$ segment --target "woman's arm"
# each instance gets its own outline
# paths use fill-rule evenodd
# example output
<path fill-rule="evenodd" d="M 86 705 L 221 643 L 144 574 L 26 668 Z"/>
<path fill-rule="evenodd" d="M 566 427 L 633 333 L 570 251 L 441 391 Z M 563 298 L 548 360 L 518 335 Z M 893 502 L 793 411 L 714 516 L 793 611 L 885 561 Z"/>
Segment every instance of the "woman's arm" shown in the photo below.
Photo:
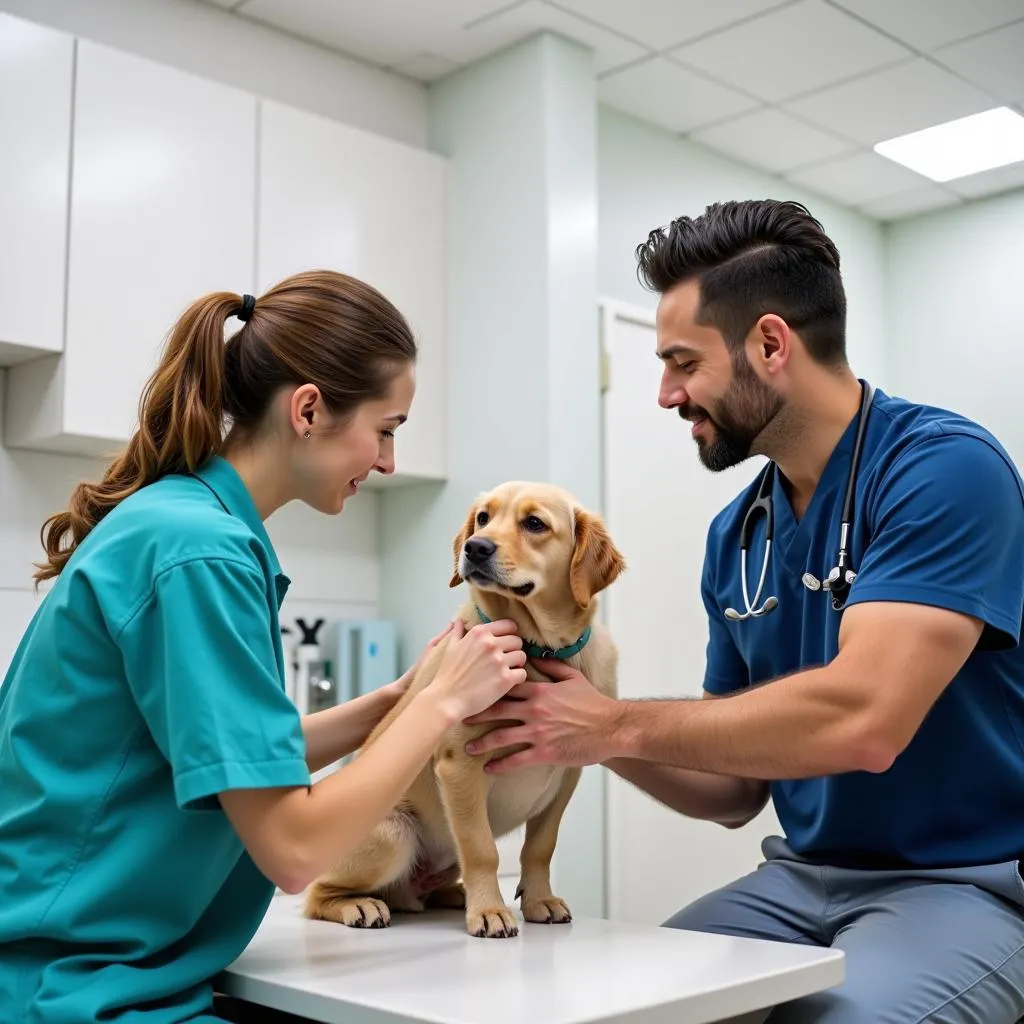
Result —
<path fill-rule="evenodd" d="M 395 704 L 405 690 L 396 689 L 396 684 L 391 684 L 340 705 L 304 716 L 302 726 L 306 747 L 306 759 L 310 772 L 314 773 L 358 749 L 372 730 Z"/>
<path fill-rule="evenodd" d="M 515 623 L 505 620 L 476 626 L 466 634 L 461 621 L 457 622 L 432 682 L 413 697 L 380 737 L 359 757 L 312 786 L 225 790 L 219 794 L 220 802 L 251 857 L 264 875 L 288 893 L 298 893 L 358 844 L 396 804 L 429 760 L 447 730 L 468 715 L 488 706 L 525 678 L 525 657 Z"/>
<path fill-rule="evenodd" d="M 314 773 L 351 753 L 360 747 L 373 729 L 406 692 L 427 656 L 453 629 L 454 621 L 429 641 L 414 663 L 394 682 L 365 695 L 329 709 L 303 717 L 302 726 L 306 748 L 306 759 L 310 773 Z"/>

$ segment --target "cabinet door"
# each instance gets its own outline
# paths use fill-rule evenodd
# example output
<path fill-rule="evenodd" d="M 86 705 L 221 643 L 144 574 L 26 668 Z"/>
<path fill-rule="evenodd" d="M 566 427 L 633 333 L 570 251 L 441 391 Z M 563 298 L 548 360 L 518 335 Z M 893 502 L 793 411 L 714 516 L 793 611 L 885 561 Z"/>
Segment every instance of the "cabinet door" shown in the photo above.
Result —
<path fill-rule="evenodd" d="M 71 36 L 4 14 L 0 14 L 0 367 L 49 352 L 59 352 L 63 345 L 65 273 L 74 42 Z"/>
<path fill-rule="evenodd" d="M 210 290 L 251 291 L 254 264 L 256 101 L 251 95 L 157 63 L 81 40 L 77 47 L 65 355 L 48 366 L 20 367 L 24 389 L 12 381 L 13 445 L 106 454 L 123 444 L 135 429 L 140 390 L 155 367 L 171 326 L 187 305 Z"/>
<path fill-rule="evenodd" d="M 444 158 L 270 101 L 261 101 L 258 254 L 258 285 L 261 291 L 294 272 L 317 268 L 337 270 L 359 278 L 379 289 L 408 319 L 420 346 L 416 393 L 409 425 L 399 431 L 396 443 L 397 479 L 442 479 L 445 471 L 444 337 L 445 332 L 444 211 L 446 167 Z"/>

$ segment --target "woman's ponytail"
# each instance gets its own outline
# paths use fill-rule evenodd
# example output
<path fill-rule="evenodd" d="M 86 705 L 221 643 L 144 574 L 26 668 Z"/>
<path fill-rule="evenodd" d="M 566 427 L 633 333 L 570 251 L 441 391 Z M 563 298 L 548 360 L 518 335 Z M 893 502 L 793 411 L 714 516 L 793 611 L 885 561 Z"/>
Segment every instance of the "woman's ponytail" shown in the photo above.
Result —
<path fill-rule="evenodd" d="M 37 564 L 36 583 L 57 576 L 77 546 L 107 513 L 131 494 L 166 474 L 194 470 L 219 451 L 223 440 L 225 356 L 224 325 L 229 316 L 252 314 L 252 300 L 226 291 L 210 294 L 192 304 L 174 326 L 159 364 L 143 390 L 139 406 L 139 427 L 122 453 L 112 463 L 99 484 L 83 482 L 73 490 L 68 509 L 52 516 L 42 526 L 41 539 L 48 560 Z"/>
<path fill-rule="evenodd" d="M 173 329 L 157 369 L 146 385 L 139 406 L 139 429 L 99 484 L 81 483 L 72 494 L 68 510 L 48 518 L 40 534 L 48 560 L 37 565 L 36 582 L 58 576 L 76 547 L 108 512 L 136 491 L 167 474 L 195 470 L 225 447 L 224 428 L 231 424 L 227 444 L 247 443 L 257 436 L 276 395 L 285 387 L 314 383 L 328 411 L 342 423 L 364 402 L 384 398 L 396 374 L 417 357 L 417 346 L 407 320 L 379 291 L 363 281 L 331 270 L 311 270 L 289 276 L 256 299 L 227 292 L 211 293 L 188 307 Z M 234 315 L 244 323 L 226 342 L 225 322 Z"/>

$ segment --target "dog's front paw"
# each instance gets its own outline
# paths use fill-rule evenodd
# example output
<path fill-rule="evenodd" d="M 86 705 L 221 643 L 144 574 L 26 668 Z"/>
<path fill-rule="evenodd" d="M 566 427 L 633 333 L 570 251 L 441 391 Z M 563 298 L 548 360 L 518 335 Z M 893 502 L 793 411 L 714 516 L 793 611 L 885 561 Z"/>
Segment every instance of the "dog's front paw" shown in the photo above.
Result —
<path fill-rule="evenodd" d="M 354 928 L 384 928 L 390 924 L 391 914 L 388 905 L 380 899 L 363 896 L 340 898 L 329 901 L 319 908 L 318 917 Z"/>
<path fill-rule="evenodd" d="M 558 924 L 571 922 L 572 916 L 567 904 L 561 899 L 552 895 L 532 898 L 524 897 L 521 903 L 524 920 L 534 923 Z"/>
<path fill-rule="evenodd" d="M 478 937 L 494 937 L 498 938 L 513 937 L 518 936 L 518 927 L 512 911 L 506 905 L 478 910 L 472 909 L 468 911 L 466 917 L 467 931 L 472 935 Z"/>

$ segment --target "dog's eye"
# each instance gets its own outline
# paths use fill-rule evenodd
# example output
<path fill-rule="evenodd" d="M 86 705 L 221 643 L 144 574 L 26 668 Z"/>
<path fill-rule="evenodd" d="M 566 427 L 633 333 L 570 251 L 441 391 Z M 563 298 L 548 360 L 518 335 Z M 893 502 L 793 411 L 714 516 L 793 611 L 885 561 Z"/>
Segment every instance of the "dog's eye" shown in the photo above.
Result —
<path fill-rule="evenodd" d="M 530 532 L 539 533 L 547 529 L 546 524 L 536 516 L 532 515 L 526 518 L 523 522 L 524 528 Z"/>
<path fill-rule="evenodd" d="M 477 525 L 482 527 L 486 525 L 489 520 L 489 515 L 487 511 L 483 510 L 477 513 L 476 521 Z"/>

